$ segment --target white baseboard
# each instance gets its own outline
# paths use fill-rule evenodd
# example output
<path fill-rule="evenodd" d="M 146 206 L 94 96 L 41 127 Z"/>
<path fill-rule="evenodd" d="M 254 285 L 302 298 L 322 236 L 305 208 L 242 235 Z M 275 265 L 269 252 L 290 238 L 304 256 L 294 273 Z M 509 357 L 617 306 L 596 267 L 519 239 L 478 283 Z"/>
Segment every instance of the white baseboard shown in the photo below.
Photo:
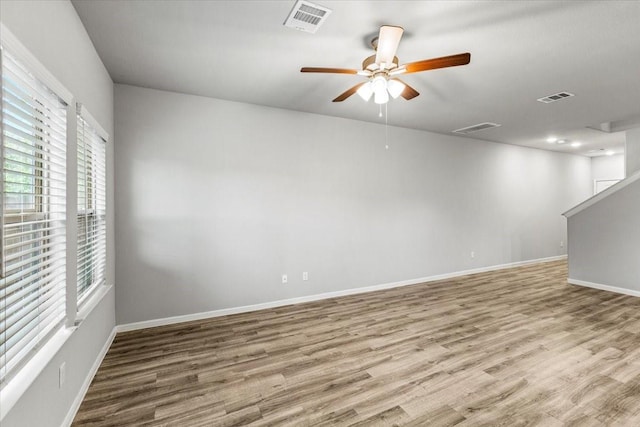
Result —
<path fill-rule="evenodd" d="M 287 305 L 302 303 L 381 290 L 453 278 L 467 275 L 547 262 L 555 261 L 566 259 L 566 254 L 552 257 L 509 263 L 449 273 L 396 282 L 318 294 L 250 305 L 170 317 L 117 325 L 116 328 L 117 332 L 122 332 L 161 326 L 222 316 L 279 307 Z"/>
<path fill-rule="evenodd" d="M 570 284 L 575 285 L 597 289 L 631 296 L 640 297 L 640 291 L 636 290 L 607 285 L 585 281 L 576 279 L 568 278 L 567 282 Z"/>
<path fill-rule="evenodd" d="M 71 425 L 95 375 L 108 351 L 117 333 L 117 328 L 114 327 L 93 364 L 74 400 L 61 426 L 66 427 Z"/>

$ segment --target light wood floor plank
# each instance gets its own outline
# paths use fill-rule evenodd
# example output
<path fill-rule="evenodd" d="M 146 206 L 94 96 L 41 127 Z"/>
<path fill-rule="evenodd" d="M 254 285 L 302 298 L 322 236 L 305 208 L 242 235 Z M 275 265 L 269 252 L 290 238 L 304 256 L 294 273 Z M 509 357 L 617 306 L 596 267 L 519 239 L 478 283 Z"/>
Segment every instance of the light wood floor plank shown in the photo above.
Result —
<path fill-rule="evenodd" d="M 73 426 L 377 426 L 640 426 L 640 299 L 566 284 L 567 262 L 559 261 L 461 277 L 447 280 L 118 334 L 94 379 L 74 420 Z"/>

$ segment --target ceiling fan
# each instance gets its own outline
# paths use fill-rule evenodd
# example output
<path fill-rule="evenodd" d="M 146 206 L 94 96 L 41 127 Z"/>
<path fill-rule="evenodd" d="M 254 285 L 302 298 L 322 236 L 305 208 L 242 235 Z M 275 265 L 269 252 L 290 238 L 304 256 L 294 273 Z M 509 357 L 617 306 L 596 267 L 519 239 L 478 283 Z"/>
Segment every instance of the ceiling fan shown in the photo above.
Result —
<path fill-rule="evenodd" d="M 388 102 L 390 94 L 394 99 L 401 95 L 406 101 L 414 98 L 420 94 L 413 88 L 395 76 L 399 75 L 468 64 L 471 57 L 470 53 L 466 53 L 430 59 L 399 65 L 399 60 L 395 55 L 404 30 L 402 27 L 385 25 L 380 28 L 379 35 L 370 42 L 377 53 L 365 59 L 362 64 L 362 70 L 337 68 L 305 67 L 301 68 L 300 72 L 321 73 L 355 74 L 367 77 L 367 81 L 357 84 L 336 97 L 332 102 L 341 102 L 357 92 L 366 102 L 374 95 L 374 102 L 378 104 L 384 104 Z"/>

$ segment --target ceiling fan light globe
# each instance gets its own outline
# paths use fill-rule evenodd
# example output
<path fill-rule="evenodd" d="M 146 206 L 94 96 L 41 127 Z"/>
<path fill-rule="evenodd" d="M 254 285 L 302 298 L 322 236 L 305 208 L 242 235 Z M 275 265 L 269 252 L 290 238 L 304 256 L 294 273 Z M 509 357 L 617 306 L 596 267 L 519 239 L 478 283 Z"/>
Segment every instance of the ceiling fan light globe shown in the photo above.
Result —
<path fill-rule="evenodd" d="M 365 102 L 369 101 L 369 100 L 373 94 L 373 89 L 371 83 L 372 82 L 367 82 L 358 88 L 357 93 Z"/>
<path fill-rule="evenodd" d="M 387 81 L 385 77 L 378 75 L 371 80 L 371 85 L 374 95 L 374 102 L 377 104 L 383 104 L 387 103 L 389 98 L 387 90 Z"/>
<path fill-rule="evenodd" d="M 389 95 L 386 89 L 382 89 L 384 90 L 376 90 L 374 93 L 374 102 L 377 104 L 386 104 L 389 100 Z"/>
<path fill-rule="evenodd" d="M 402 94 L 406 87 L 403 83 L 397 80 L 389 80 L 387 83 L 387 89 L 390 95 L 395 99 L 399 97 Z"/>
<path fill-rule="evenodd" d="M 377 75 L 371 80 L 371 84 L 374 92 L 378 91 L 379 90 L 386 90 L 387 82 L 387 80 L 381 75 Z"/>

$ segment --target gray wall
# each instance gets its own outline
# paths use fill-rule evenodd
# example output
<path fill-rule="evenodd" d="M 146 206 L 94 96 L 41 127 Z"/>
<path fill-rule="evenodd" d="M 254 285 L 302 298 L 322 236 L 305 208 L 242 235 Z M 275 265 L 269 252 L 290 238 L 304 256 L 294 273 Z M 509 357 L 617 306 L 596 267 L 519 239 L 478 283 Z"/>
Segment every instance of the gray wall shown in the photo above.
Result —
<path fill-rule="evenodd" d="M 625 176 L 625 156 L 622 154 L 619 155 L 591 157 L 591 176 L 592 180 L 622 180 Z"/>
<path fill-rule="evenodd" d="M 563 254 L 560 242 L 566 240 L 566 223 L 561 213 L 591 195 L 589 158 L 399 128 L 389 128 L 389 150 L 385 150 L 385 126 L 116 84 L 115 90 L 117 203 L 116 222 L 117 261 L 116 314 L 118 324 L 176 316 L 411 279 Z M 281 284 L 282 273 L 289 274 L 289 284 Z M 302 271 L 309 271 L 309 281 L 302 281 Z"/>
<path fill-rule="evenodd" d="M 625 157 L 626 159 L 626 175 L 629 176 L 640 170 L 640 128 L 637 128 L 626 131 Z"/>
<path fill-rule="evenodd" d="M 622 288 L 640 292 L 640 181 L 635 181 L 624 188 L 568 218 L 569 236 L 569 279 Z"/>
<path fill-rule="evenodd" d="M 72 5 L 67 1 L 4 1 L 0 1 L 0 16 L 3 22 L 28 49 L 44 64 L 46 68 L 74 94 L 78 101 L 82 102 L 109 133 L 113 136 L 113 84 Z M 115 324 L 114 292 L 112 290 L 102 301 L 67 342 L 0 424 L 4 427 L 17 427 L 34 426 L 43 427 L 60 425 Z M 113 212 L 111 208 L 108 226 L 108 249 L 110 256 L 107 272 L 108 282 L 113 283 L 114 274 L 113 253 Z M 67 373 L 66 382 L 60 390 L 58 386 L 58 366 L 66 361 Z M 113 153 L 109 148 L 108 176 L 113 177 Z M 113 208 L 113 185 L 109 185 L 108 200 Z"/>

